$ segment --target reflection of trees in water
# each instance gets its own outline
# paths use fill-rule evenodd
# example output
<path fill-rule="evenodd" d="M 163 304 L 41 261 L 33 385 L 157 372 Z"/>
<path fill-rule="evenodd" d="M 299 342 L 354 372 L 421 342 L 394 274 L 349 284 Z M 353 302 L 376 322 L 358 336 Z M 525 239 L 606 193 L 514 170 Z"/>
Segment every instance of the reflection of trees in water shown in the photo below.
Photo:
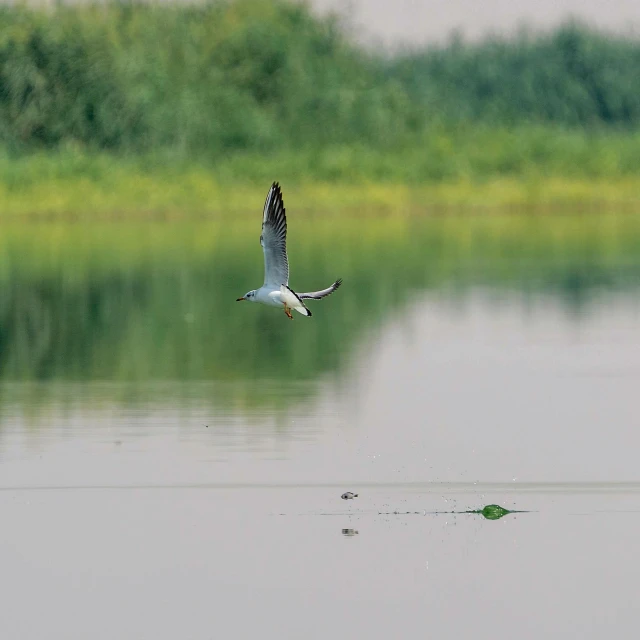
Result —
<path fill-rule="evenodd" d="M 64 259 L 40 262 L 14 238 L 0 270 L 0 374 L 3 380 L 97 380 L 126 382 L 134 395 L 138 384 L 151 380 L 180 381 L 214 380 L 232 382 L 216 400 L 228 406 L 268 406 L 289 401 L 272 390 L 281 382 L 318 381 L 322 375 L 342 370 L 367 328 L 374 328 L 400 309 L 417 291 L 443 289 L 463 296 L 478 284 L 499 292 L 523 292 L 534 305 L 537 293 L 556 295 L 572 310 L 586 311 L 593 297 L 609 291 L 637 291 L 640 273 L 640 219 L 628 216 L 605 222 L 598 218 L 578 217 L 546 218 L 460 216 L 451 218 L 391 220 L 383 219 L 336 221 L 296 220 L 292 257 L 296 282 L 308 288 L 341 275 L 346 285 L 308 320 L 297 318 L 291 322 L 270 308 L 236 306 L 235 298 L 262 278 L 261 260 L 255 256 L 254 237 L 231 233 L 228 240 L 194 253 L 190 240 L 204 232 L 195 224 L 191 234 L 177 234 L 175 225 L 149 224 L 162 241 L 138 254 L 132 248 L 124 264 L 116 250 L 118 237 L 99 245 L 99 256 L 88 250 L 70 264 Z M 76 251 L 73 234 L 60 256 Z"/>
<path fill-rule="evenodd" d="M 63 274 L 46 274 L 26 277 L 17 270 L 3 293 L 0 305 L 0 370 L 4 379 L 48 380 L 53 378 L 76 379 L 108 375 L 116 369 L 117 345 L 125 338 L 129 321 L 137 306 L 144 305 L 148 290 L 140 273 L 127 275 L 115 273 L 96 276 L 88 272 L 85 280 L 68 285 Z"/>
<path fill-rule="evenodd" d="M 605 268 L 601 265 L 579 265 L 560 274 L 556 284 L 559 293 L 566 304 L 576 311 L 585 310 L 588 304 L 603 293 L 620 292 L 627 290 L 632 291 L 638 288 L 640 272 L 640 264 L 632 265 L 617 265 L 613 267 Z"/>

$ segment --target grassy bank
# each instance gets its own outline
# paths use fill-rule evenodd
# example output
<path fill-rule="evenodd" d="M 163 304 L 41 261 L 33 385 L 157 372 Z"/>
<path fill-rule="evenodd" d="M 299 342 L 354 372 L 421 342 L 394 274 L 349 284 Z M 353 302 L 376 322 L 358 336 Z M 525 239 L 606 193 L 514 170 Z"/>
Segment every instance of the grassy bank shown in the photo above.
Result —
<path fill-rule="evenodd" d="M 524 213 L 593 210 L 640 211 L 640 177 L 612 180 L 574 180 L 563 178 L 524 180 L 509 178 L 495 178 L 479 183 L 467 181 L 451 181 L 422 186 L 399 183 L 381 183 L 337 184 L 318 181 L 301 183 L 283 182 L 287 207 L 298 214 L 331 212 L 354 215 L 403 214 L 439 214 L 471 209 L 489 213 L 498 210 L 511 210 Z M 86 219 L 166 217 L 175 219 L 206 215 L 239 215 L 260 212 L 269 183 L 221 184 L 198 167 L 169 176 L 163 171 L 132 175 L 123 170 L 101 182 L 85 178 L 46 178 L 27 191 L 9 193 L 0 189 L 0 215 L 3 220 L 16 217 L 25 219 L 59 217 L 69 217 Z"/>
<path fill-rule="evenodd" d="M 176 217 L 254 212 L 258 209 L 272 180 L 282 182 L 288 208 L 301 214 L 327 211 L 369 214 L 380 213 L 425 213 L 462 207 L 535 209 L 594 208 L 640 209 L 640 136 L 595 136 L 544 129 L 509 132 L 484 129 L 467 135 L 444 133 L 419 145 L 382 152 L 359 146 L 336 146 L 310 152 L 237 153 L 219 161 L 190 162 L 156 154 L 152 156 L 88 153 L 71 149 L 16 155 L 0 155 L 0 218 L 69 215 L 85 218 L 160 215 Z"/>

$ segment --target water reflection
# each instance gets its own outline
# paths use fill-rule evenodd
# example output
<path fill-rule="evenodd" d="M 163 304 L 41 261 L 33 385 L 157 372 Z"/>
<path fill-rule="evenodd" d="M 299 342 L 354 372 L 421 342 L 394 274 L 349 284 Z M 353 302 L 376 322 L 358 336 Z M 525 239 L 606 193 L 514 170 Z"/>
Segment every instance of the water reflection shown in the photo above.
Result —
<path fill-rule="evenodd" d="M 214 601 L 229 614 L 229 629 L 245 621 L 245 637 L 255 636 L 297 615 L 296 628 L 309 630 L 308 602 L 319 602 L 320 637 L 329 637 L 352 611 L 354 631 L 367 620 L 374 636 L 390 637 L 401 621 L 436 615 L 435 626 L 456 638 L 472 635 L 495 602 L 507 602 L 515 625 L 528 616 L 533 636 L 545 635 L 536 622 L 567 619 L 562 635 L 571 637 L 586 605 L 609 616 L 593 637 L 604 636 L 614 618 L 623 631 L 634 628 L 636 607 L 619 608 L 633 590 L 638 561 L 627 552 L 634 547 L 639 496 L 637 481 L 640 287 L 640 217 L 476 217 L 366 220 L 292 219 L 289 226 L 308 246 L 296 243 L 290 256 L 296 276 L 312 287 L 341 272 L 346 284 L 309 319 L 288 320 L 276 310 L 235 306 L 235 293 L 262 273 L 253 216 L 230 223 L 5 226 L 0 236 L 0 502 L 4 516 L 0 552 L 7 593 L 14 594 L 9 637 L 25 637 L 25 620 L 39 638 L 43 628 L 66 628 L 70 602 L 81 615 L 77 628 L 92 629 L 116 609 L 144 630 L 158 617 L 158 602 L 170 602 L 156 637 L 185 637 L 185 620 L 195 632 L 219 626 Z M 348 488 L 360 495 L 356 502 L 339 500 Z M 502 517 L 521 509 L 536 511 L 527 517 Z M 630 580 L 609 580 L 616 566 Z M 45 607 L 39 617 L 30 616 L 35 601 Z M 556 592 L 565 594 L 560 615 Z M 467 589 L 485 575 L 481 589 Z"/>
<path fill-rule="evenodd" d="M 524 304 L 535 310 L 550 297 L 577 316 L 588 315 L 604 294 L 621 293 L 635 300 L 640 282 L 640 216 L 508 217 L 403 218 L 336 221 L 324 218 L 292 219 L 297 237 L 308 239 L 291 253 L 291 261 L 302 282 L 324 282 L 336 269 L 345 275 L 342 292 L 324 301 L 312 319 L 286 324 L 274 310 L 233 306 L 236 290 L 261 272 L 261 261 L 255 256 L 255 220 L 250 215 L 231 224 L 219 222 L 73 225 L 41 224 L 7 225 L 0 237 L 0 378 L 5 381 L 103 381 L 127 383 L 127 397 L 112 397 L 118 403 L 144 399 L 146 381 L 211 381 L 234 382 L 210 398 L 217 407 L 282 409 L 287 403 L 305 400 L 309 389 L 290 384 L 287 397 L 271 392 L 278 382 L 320 381 L 328 376 L 334 381 L 346 370 L 359 346 L 373 339 L 381 326 L 429 293 L 463 310 L 470 292 L 481 287 L 500 304 Z M 29 399 L 35 404 L 40 396 L 41 388 Z"/>
<path fill-rule="evenodd" d="M 359 492 L 373 482 L 394 485 L 421 482 L 501 482 L 517 486 L 523 482 L 628 482 L 636 479 L 636 395 L 640 374 L 640 353 L 637 339 L 638 305 L 623 294 L 612 296 L 576 321 L 552 297 L 530 309 L 505 295 L 499 300 L 480 292 L 470 295 L 461 308 L 428 293 L 369 337 L 364 336 L 355 344 L 346 368 L 333 378 L 325 374 L 315 381 L 251 380 L 242 382 L 243 394 L 270 397 L 270 405 L 228 403 L 238 381 L 170 382 L 3 382 L 0 386 L 0 456 L 6 485 L 102 485 L 230 484 L 335 485 L 327 497 L 334 506 L 346 488 Z M 405 503 L 389 502 L 390 510 L 406 511 Z M 355 507 L 367 508 L 365 491 Z M 477 508 L 476 504 L 454 506 L 456 511 Z"/>
<path fill-rule="evenodd" d="M 293 223 L 309 229 L 297 235 L 332 234 L 333 255 L 316 251 L 313 243 L 291 258 L 304 282 L 324 281 L 336 268 L 345 275 L 345 287 L 311 318 L 289 322 L 271 309 L 233 305 L 235 291 L 262 268 L 249 247 L 253 218 L 223 227 L 217 221 L 185 225 L 25 225 L 5 228 L 0 246 L 0 456 L 10 458 L 24 438 L 38 442 L 45 431 L 105 441 L 124 458 L 131 443 L 149 433 L 205 448 L 199 455 L 208 460 L 300 457 L 299 469 L 281 468 L 270 477 L 316 482 L 333 473 L 344 479 L 410 481 L 427 477 L 443 480 L 512 480 L 529 470 L 530 481 L 546 476 L 632 479 L 621 454 L 622 475 L 615 475 L 614 445 L 630 427 L 628 386 L 638 383 L 636 328 L 640 287 L 640 216 L 598 218 L 459 218 L 349 221 L 339 226 L 314 218 Z M 596 462 L 590 465 L 588 455 L 568 463 L 561 458 L 575 442 L 589 443 Z M 604 411 L 608 411 L 608 438 L 597 438 Z M 619 382 L 603 397 L 603 379 L 613 375 Z M 241 464 L 231 475 L 238 482 L 247 471 Z M 521 445 L 528 440 L 530 455 L 523 458 Z M 557 443 L 542 456 L 550 438 Z"/>

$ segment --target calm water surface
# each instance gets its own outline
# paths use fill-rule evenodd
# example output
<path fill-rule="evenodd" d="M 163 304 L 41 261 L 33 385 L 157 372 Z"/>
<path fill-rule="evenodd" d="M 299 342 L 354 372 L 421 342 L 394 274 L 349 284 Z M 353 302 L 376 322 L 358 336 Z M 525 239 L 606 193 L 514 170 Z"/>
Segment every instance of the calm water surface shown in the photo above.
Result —
<path fill-rule="evenodd" d="M 313 318 L 290 321 L 277 310 L 233 303 L 236 297 L 261 283 L 262 266 L 253 217 L 225 227 L 215 221 L 81 226 L 36 224 L 3 229 L 0 316 L 0 586 L 3 604 L 0 631 L 5 638 L 328 638 L 332 637 L 561 638 L 631 637 L 636 627 L 640 500 L 638 392 L 640 385 L 640 219 L 629 217 L 489 218 L 459 216 L 454 219 L 349 221 L 339 225 L 318 218 L 290 223 L 293 287 L 317 288 L 342 275 L 345 287 L 313 308 Z M 470 512 L 492 503 L 514 511 L 495 521 Z M 360 493 L 356 501 L 339 500 L 345 489 Z"/>

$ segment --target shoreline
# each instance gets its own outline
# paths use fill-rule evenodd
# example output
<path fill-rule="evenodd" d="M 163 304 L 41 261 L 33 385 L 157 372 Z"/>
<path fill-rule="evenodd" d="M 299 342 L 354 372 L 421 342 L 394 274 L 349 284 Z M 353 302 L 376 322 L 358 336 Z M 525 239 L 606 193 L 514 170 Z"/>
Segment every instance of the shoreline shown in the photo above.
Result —
<path fill-rule="evenodd" d="M 299 181 L 274 172 L 284 190 L 286 207 L 299 214 L 313 215 L 326 213 L 354 216 L 487 214 L 544 214 L 616 212 L 640 212 L 640 176 L 601 179 L 501 177 L 479 180 L 455 180 L 438 183 L 410 184 L 394 182 Z M 223 183 L 216 179 L 214 172 L 195 169 L 167 175 L 166 171 L 136 172 L 118 171 L 116 175 L 93 176 L 43 177 L 24 185 L 8 184 L 0 178 L 0 220 L 39 219 L 72 217 L 88 221 L 92 219 L 147 218 L 185 219 L 253 213 L 262 206 L 270 181 L 249 179 Z"/>

